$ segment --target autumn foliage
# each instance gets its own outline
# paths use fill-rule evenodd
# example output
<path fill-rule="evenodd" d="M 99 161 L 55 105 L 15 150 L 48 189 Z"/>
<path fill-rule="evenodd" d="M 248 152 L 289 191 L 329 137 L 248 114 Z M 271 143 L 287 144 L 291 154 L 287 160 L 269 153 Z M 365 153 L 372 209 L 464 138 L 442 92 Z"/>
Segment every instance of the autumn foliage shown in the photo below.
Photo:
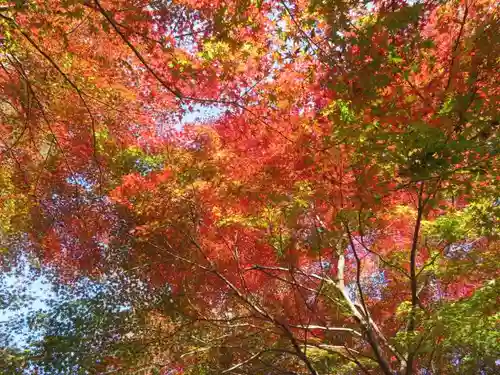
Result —
<path fill-rule="evenodd" d="M 111 317 L 110 328 L 120 330 L 90 362 L 83 353 L 70 364 L 84 373 L 205 374 L 492 374 L 498 371 L 498 318 L 494 307 L 498 298 L 499 177 L 498 172 L 499 25 L 498 6 L 492 0 L 429 1 L 341 1 L 337 0 L 133 1 L 105 0 L 47 1 L 4 2 L 0 9 L 1 57 L 1 110 L 0 228 L 3 263 L 7 267 L 26 254 L 57 275 L 60 285 L 76 285 L 84 279 L 99 283 L 119 275 L 124 284 L 133 279 L 141 298 L 168 294 L 160 303 L 138 304 L 129 310 L 135 325 Z M 69 362 L 54 363 L 67 348 L 44 342 L 42 361 L 30 359 L 31 366 L 71 374 Z"/>

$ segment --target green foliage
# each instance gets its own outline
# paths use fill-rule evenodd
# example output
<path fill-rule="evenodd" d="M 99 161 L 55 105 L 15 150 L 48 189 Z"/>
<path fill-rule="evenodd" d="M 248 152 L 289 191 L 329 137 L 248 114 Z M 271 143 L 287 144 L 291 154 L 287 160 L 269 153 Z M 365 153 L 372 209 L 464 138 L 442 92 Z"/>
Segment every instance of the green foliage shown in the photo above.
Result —
<path fill-rule="evenodd" d="M 473 240 L 484 236 L 494 238 L 500 235 L 499 225 L 500 215 L 500 207 L 493 197 L 488 197 L 470 203 L 467 207 L 462 210 L 451 212 L 438 218 L 431 222 L 425 222 L 424 225 L 426 234 L 432 237 L 445 240 L 448 243 L 454 243 L 458 241 Z"/>
<path fill-rule="evenodd" d="M 160 155 L 151 155 L 146 153 L 138 147 L 130 147 L 121 151 L 115 156 L 113 158 L 113 162 L 116 169 L 119 173 L 126 174 L 134 172 L 138 172 L 145 175 L 153 171 L 161 169 L 163 165 L 163 157 Z"/>
<path fill-rule="evenodd" d="M 27 355 L 30 352 L 25 352 L 20 350 L 9 348 L 0 348 L 0 368 L 3 374 L 22 374 L 26 368 L 27 359 Z"/>
<path fill-rule="evenodd" d="M 0 171 L 0 237 L 7 236 L 24 229 L 25 221 L 29 211 L 29 203 L 28 198 L 24 192 L 17 190 L 13 180 L 17 177 L 11 168 L 3 167 Z M 0 257 L 2 251 L 0 249 Z"/>
<path fill-rule="evenodd" d="M 410 24 L 415 23 L 421 15 L 424 5 L 417 2 L 411 5 L 405 6 L 393 12 L 389 13 L 383 17 L 381 22 L 391 31 L 397 31 L 406 27 Z"/>
<path fill-rule="evenodd" d="M 497 311 L 497 300 L 500 290 L 498 280 L 492 280 L 483 287 L 479 289 L 470 297 L 459 301 L 443 304 L 431 318 L 425 320 L 423 324 L 425 328 L 424 338 L 425 340 L 420 350 L 429 352 L 436 351 L 436 356 L 445 356 L 450 363 L 457 355 L 460 359 L 458 366 L 448 366 L 447 371 L 451 374 L 474 374 L 482 368 L 484 374 L 494 374 L 496 366 L 495 362 L 500 351 L 500 330 L 499 321 L 500 315 Z"/>
<path fill-rule="evenodd" d="M 356 375 L 359 371 L 359 367 L 354 363 L 346 360 L 346 354 L 341 347 L 336 349 L 338 353 L 334 351 L 313 347 L 307 349 L 307 352 L 309 357 L 319 372 L 324 374 L 334 373 L 340 375 Z M 368 358 L 363 358 L 359 360 L 361 364 L 365 369 L 375 369 L 377 366 L 376 362 Z"/>

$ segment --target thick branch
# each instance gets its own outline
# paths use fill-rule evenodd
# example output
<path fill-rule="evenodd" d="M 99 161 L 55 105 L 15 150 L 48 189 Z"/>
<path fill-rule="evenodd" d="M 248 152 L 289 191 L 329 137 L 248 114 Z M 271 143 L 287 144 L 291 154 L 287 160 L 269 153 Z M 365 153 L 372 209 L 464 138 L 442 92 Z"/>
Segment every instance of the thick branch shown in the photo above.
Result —
<path fill-rule="evenodd" d="M 423 195 L 425 183 L 421 181 L 418 197 L 417 217 L 413 237 L 410 258 L 410 275 L 411 297 L 411 301 L 412 305 L 408 320 L 406 332 L 410 332 L 414 331 L 416 322 L 416 312 L 419 305 L 418 290 L 418 278 L 416 261 L 418 248 L 419 237 L 425 202 L 424 203 Z M 406 362 L 402 362 L 402 372 L 404 372 L 408 375 L 411 375 L 413 370 L 413 354 L 408 347 L 408 352 L 406 358 Z"/>

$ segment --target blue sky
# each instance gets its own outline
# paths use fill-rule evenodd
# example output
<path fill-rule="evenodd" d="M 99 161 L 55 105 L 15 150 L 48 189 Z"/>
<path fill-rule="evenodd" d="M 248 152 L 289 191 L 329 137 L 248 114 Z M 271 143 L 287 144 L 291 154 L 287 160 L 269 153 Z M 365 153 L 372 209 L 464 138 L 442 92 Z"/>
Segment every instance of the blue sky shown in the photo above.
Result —
<path fill-rule="evenodd" d="M 223 114 L 226 109 L 219 106 L 202 104 L 194 104 L 191 111 L 189 111 L 185 114 L 176 128 L 179 130 L 186 124 L 200 122 L 205 122 L 216 119 Z"/>
<path fill-rule="evenodd" d="M 30 312 L 48 308 L 47 302 L 51 299 L 55 298 L 55 294 L 52 292 L 50 283 L 44 276 L 34 275 L 30 272 L 25 260 L 22 260 L 20 266 L 7 273 L 1 275 L 0 287 L 3 288 L 2 293 L 12 296 L 14 302 L 6 309 L 0 309 L 0 343 L 7 338 L 3 334 L 11 335 L 15 345 L 22 347 L 25 343 L 25 336 L 30 332 L 28 327 L 25 323 L 21 329 L 14 332 L 10 329 L 4 328 L 9 326 L 5 323 L 22 320 L 25 320 Z"/>

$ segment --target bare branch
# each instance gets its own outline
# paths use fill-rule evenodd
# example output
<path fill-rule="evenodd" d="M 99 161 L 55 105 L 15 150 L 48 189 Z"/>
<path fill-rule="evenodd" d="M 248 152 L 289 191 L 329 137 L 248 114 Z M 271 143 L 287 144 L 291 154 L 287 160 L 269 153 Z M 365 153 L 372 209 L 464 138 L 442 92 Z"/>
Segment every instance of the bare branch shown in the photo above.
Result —
<path fill-rule="evenodd" d="M 261 351 L 257 353 L 256 353 L 246 360 L 235 365 L 221 372 L 224 374 L 232 371 L 243 366 L 244 365 L 259 357 L 261 355 L 267 351 Z"/>
<path fill-rule="evenodd" d="M 354 334 L 355 336 L 362 337 L 362 334 L 354 329 L 342 327 L 330 327 L 314 325 L 303 326 L 299 325 L 290 325 L 290 327 L 297 328 L 299 328 L 309 330 L 319 330 L 337 332 L 345 332 Z"/>

